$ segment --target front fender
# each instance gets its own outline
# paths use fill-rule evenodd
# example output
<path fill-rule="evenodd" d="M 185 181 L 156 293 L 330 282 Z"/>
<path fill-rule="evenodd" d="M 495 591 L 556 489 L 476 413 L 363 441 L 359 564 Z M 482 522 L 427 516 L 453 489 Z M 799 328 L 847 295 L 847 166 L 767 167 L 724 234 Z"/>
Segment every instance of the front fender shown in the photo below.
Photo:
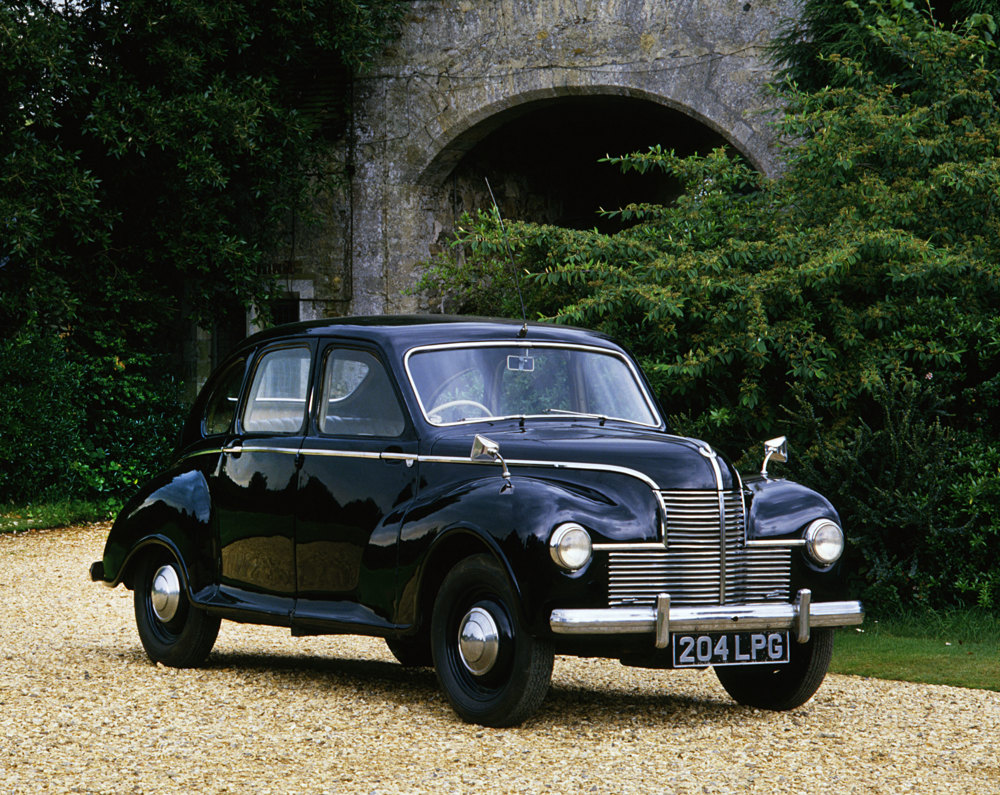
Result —
<path fill-rule="evenodd" d="M 112 587 L 124 582 L 129 588 L 132 564 L 140 553 L 152 543 L 170 548 L 182 565 L 191 595 L 214 581 L 213 548 L 211 525 L 211 501 L 208 484 L 203 474 L 196 470 L 192 471 L 166 473 L 156 478 L 126 505 L 112 526 L 103 554 L 103 582 Z"/>
<path fill-rule="evenodd" d="M 840 525 L 839 515 L 830 502 L 819 493 L 793 481 L 752 478 L 745 482 L 751 493 L 747 532 L 749 540 L 801 539 L 810 522 L 825 517 Z M 807 554 L 804 547 L 799 546 L 792 551 L 791 587 L 793 593 L 802 588 L 809 588 L 815 601 L 834 601 L 846 598 L 847 590 L 842 559 L 831 566 L 823 567 L 816 564 Z"/>
<path fill-rule="evenodd" d="M 602 573 L 597 571 L 593 561 L 576 572 L 565 572 L 554 563 L 547 547 L 554 528 L 565 522 L 579 522 L 590 531 L 595 542 L 656 539 L 658 527 L 657 500 L 649 488 L 641 482 L 615 474 L 575 472 L 572 482 L 552 476 L 514 475 L 510 488 L 503 488 L 501 479 L 492 476 L 463 483 L 437 492 L 425 492 L 407 514 L 400 534 L 398 623 L 416 625 L 423 623 L 433 602 L 433 597 L 447 572 L 462 556 L 488 551 L 505 567 L 519 596 L 528 625 L 541 634 L 548 632 L 548 612 L 553 605 L 599 606 L 605 598 Z"/>
<path fill-rule="evenodd" d="M 429 610 L 435 594 L 448 570 L 463 557 L 480 552 L 489 552 L 507 565 L 504 547 L 509 546 L 506 537 L 512 530 L 513 494 L 516 489 L 502 489 L 500 478 L 486 477 L 438 488 L 424 490 L 406 512 L 400 527 L 397 554 L 398 595 L 396 609 L 396 624 L 417 626 Z"/>

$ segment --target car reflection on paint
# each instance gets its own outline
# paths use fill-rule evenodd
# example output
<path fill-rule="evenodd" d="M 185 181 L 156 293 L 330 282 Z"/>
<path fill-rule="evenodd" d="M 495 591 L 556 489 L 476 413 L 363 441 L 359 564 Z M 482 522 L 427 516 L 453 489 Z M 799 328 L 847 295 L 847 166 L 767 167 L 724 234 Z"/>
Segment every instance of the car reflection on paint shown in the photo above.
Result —
<path fill-rule="evenodd" d="M 714 667 L 724 687 L 738 702 L 770 709 L 792 709 L 810 698 L 825 676 L 832 649 L 832 627 L 861 623 L 862 605 L 844 598 L 840 558 L 845 539 L 835 509 L 816 492 L 766 473 L 767 465 L 788 457 L 783 438 L 768 441 L 763 474 L 743 477 L 707 443 L 670 434 L 636 362 L 604 335 L 565 327 L 433 317 L 345 318 L 279 327 L 248 338 L 214 374 L 192 408 L 172 467 L 145 485 L 116 518 L 102 559 L 91 566 L 92 579 L 133 589 L 139 636 L 150 659 L 171 666 L 197 666 L 210 654 L 222 619 L 289 627 L 294 635 L 351 633 L 381 636 L 403 665 L 433 665 L 445 695 L 461 718 L 491 726 L 517 725 L 539 708 L 549 686 L 554 653 L 611 657 L 630 665 L 661 668 Z"/>

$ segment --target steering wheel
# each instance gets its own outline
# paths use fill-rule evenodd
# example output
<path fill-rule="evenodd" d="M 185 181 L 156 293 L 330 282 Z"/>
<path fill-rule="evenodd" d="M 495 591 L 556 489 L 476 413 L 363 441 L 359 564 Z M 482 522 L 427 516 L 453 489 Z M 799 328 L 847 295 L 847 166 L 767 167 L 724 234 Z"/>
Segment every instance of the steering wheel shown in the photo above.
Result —
<path fill-rule="evenodd" d="M 473 408 L 480 412 L 482 417 L 493 417 L 491 410 L 482 404 L 474 400 L 468 399 L 456 399 L 440 404 L 429 411 L 428 415 L 434 422 L 442 422 L 441 412 L 461 406 L 468 406 Z"/>

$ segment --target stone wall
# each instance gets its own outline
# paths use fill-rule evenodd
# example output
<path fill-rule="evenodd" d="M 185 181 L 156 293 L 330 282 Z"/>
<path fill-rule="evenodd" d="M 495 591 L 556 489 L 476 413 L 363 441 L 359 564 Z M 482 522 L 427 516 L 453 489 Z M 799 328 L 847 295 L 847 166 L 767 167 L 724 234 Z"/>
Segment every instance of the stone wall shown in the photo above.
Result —
<path fill-rule="evenodd" d="M 760 90 L 772 75 L 763 51 L 782 18 L 791 13 L 794 0 L 676 0 L 653 2 L 638 0 L 465 0 L 457 2 L 421 0 L 410 3 L 402 34 L 371 72 L 355 80 L 354 122 L 343 152 L 351 183 L 323 207 L 325 222 L 319 230 L 300 230 L 294 243 L 289 286 L 311 285 L 303 296 L 303 316 L 413 312 L 419 307 L 417 298 L 404 291 L 414 283 L 415 270 L 453 226 L 457 212 L 485 199 L 485 191 L 456 178 L 465 159 L 481 141 L 530 110 L 576 98 L 622 97 L 683 113 L 729 143 L 766 174 L 778 169 L 768 124 L 769 101 Z"/>

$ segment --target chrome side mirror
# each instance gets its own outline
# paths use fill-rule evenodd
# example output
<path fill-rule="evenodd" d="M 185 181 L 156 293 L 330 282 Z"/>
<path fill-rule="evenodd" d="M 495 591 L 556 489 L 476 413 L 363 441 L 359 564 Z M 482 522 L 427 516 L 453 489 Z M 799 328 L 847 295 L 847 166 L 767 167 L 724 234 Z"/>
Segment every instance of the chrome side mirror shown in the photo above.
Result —
<path fill-rule="evenodd" d="M 772 460 L 776 462 L 787 462 L 788 458 L 787 445 L 787 437 L 783 436 L 768 440 L 764 444 L 765 456 L 761 471 L 761 476 L 768 477 L 767 469 L 768 463 Z"/>
<path fill-rule="evenodd" d="M 507 466 L 500 452 L 499 444 L 492 440 L 484 436 L 477 434 L 474 439 L 470 455 L 471 460 L 476 461 L 488 460 L 500 462 L 502 469 L 502 476 L 505 481 L 505 488 L 512 487 L 511 476 Z"/>

